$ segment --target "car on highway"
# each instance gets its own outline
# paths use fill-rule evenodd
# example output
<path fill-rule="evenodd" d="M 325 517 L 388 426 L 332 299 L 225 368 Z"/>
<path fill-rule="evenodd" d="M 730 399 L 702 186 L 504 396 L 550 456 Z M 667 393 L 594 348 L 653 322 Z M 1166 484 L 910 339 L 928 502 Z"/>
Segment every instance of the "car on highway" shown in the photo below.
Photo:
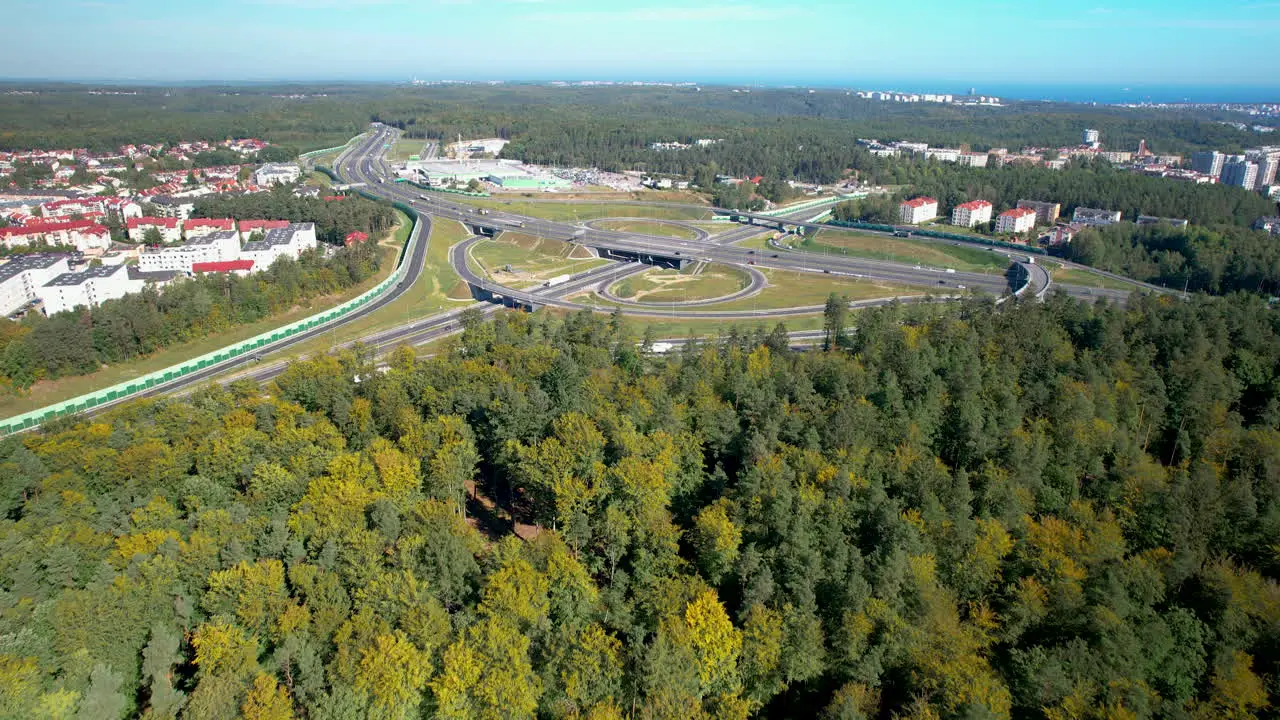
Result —
<path fill-rule="evenodd" d="M 911 231 L 903 231 L 895 231 L 894 234 L 895 237 L 909 238 L 911 235 Z"/>

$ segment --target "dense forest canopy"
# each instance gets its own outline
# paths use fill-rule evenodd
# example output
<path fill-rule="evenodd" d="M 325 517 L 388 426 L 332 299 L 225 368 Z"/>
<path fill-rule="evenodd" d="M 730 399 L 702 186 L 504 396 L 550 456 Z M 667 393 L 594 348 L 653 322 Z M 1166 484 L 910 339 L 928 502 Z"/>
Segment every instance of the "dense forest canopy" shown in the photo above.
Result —
<path fill-rule="evenodd" d="M 318 241 L 340 246 L 349 233 L 356 232 L 371 234 L 380 233 L 392 227 L 396 221 L 396 213 L 389 202 L 372 200 L 359 195 L 343 196 L 341 200 L 296 196 L 290 186 L 281 185 L 266 193 L 236 194 L 217 194 L 200 197 L 194 203 L 193 218 L 233 218 L 237 220 L 261 219 L 266 220 L 287 220 L 294 223 L 315 222 Z"/>
<path fill-rule="evenodd" d="M 1138 297 L 1126 308 L 1053 297 L 1045 304 L 892 307 L 827 318 L 831 351 L 790 352 L 784 334 L 738 336 L 659 358 L 640 353 L 618 318 L 505 314 L 489 325 L 469 316 L 459 344 L 432 359 L 397 350 L 384 374 L 360 350 L 295 364 L 270 387 L 207 388 L 184 400 L 151 400 L 0 443 L 0 589 L 0 715 L 175 718 L 886 718 L 1248 718 L 1275 712 L 1280 674 L 1280 324 L 1260 299 Z"/>
<path fill-rule="evenodd" d="M 497 136 L 518 140 L 512 152 L 535 161 L 608 167 L 642 162 L 675 169 L 688 158 L 723 162 L 734 154 L 654 153 L 647 148 L 651 142 L 723 136 L 729 144 L 805 139 L 834 148 L 860 137 L 921 140 L 932 144 L 978 148 L 1075 144 L 1085 126 L 1099 129 L 1109 147 L 1134 148 L 1142 137 L 1158 152 L 1184 153 L 1197 149 L 1237 150 L 1265 142 L 1265 136 L 1216 123 L 1216 113 L 1019 102 L 1005 108 L 973 108 L 866 101 L 840 90 L 753 89 L 743 93 L 727 87 L 632 87 L 560 88 L 538 85 L 427 87 L 357 84 L 166 87 L 113 87 L 108 90 L 135 94 L 89 94 L 89 86 L 7 84 L 0 89 L 35 90 L 35 95 L 0 94 L 0 150 L 81 147 L 107 151 L 123 144 L 255 136 L 308 150 L 336 144 L 361 131 L 371 119 L 401 126 L 412 137 L 452 138 Z M 781 135 L 773 133 L 785 118 Z"/>

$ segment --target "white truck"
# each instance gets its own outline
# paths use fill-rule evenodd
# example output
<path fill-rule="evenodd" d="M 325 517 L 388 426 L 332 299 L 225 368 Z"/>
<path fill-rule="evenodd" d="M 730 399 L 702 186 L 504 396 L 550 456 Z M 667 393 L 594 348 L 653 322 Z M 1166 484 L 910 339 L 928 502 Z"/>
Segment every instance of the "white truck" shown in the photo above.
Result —
<path fill-rule="evenodd" d="M 563 274 L 549 279 L 543 283 L 543 287 L 554 287 L 570 280 L 572 276 L 567 274 Z"/>

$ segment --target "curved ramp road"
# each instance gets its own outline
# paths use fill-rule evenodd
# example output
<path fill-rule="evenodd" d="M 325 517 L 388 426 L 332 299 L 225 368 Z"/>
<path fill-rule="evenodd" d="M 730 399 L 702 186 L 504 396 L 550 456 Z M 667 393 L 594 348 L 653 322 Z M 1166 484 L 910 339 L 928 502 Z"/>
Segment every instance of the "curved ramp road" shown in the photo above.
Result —
<path fill-rule="evenodd" d="M 672 308 L 706 306 L 739 300 L 756 295 L 768 286 L 767 278 L 755 267 L 747 266 L 742 268 L 748 273 L 750 280 L 748 286 L 736 292 L 720 297 L 683 301 L 657 302 L 644 302 L 619 297 L 610 290 L 611 285 L 602 284 L 597 292 L 601 297 L 611 303 L 628 307 L 651 309 L 665 307 Z"/>

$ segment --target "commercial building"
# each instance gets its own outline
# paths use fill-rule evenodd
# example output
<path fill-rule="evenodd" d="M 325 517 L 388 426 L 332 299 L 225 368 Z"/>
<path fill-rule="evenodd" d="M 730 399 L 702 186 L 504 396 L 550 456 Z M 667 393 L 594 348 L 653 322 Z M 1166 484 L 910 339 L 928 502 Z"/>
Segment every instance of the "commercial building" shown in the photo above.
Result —
<path fill-rule="evenodd" d="M 1226 157 L 1223 153 L 1216 151 L 1201 151 L 1192 154 L 1191 163 L 1191 169 L 1198 173 L 1216 178 L 1221 176 Z"/>
<path fill-rule="evenodd" d="M 938 200 L 925 196 L 905 201 L 900 204 L 900 221 L 905 224 L 916 224 L 936 218 L 938 214 Z"/>
<path fill-rule="evenodd" d="M 957 163 L 962 166 L 983 168 L 987 166 L 989 161 L 989 153 L 983 152 L 966 152 L 960 154 L 957 159 Z"/>
<path fill-rule="evenodd" d="M 256 185 L 265 187 L 296 182 L 301 177 L 301 169 L 298 165 L 290 163 L 286 164 L 272 163 L 267 163 L 254 172 L 254 181 Z"/>
<path fill-rule="evenodd" d="M 1027 208 L 1016 208 L 1001 213 L 997 218 L 996 233 L 1012 233 L 1016 234 L 1028 232 L 1034 229 L 1036 223 L 1037 215 L 1034 210 Z"/>
<path fill-rule="evenodd" d="M 1111 211 L 1107 210 L 1079 207 L 1075 209 L 1072 218 L 1072 223 L 1078 225 L 1095 225 L 1097 226 L 1108 225 L 1120 222 L 1123 214 L 1119 211 Z"/>
<path fill-rule="evenodd" d="M 1256 185 L 1259 172 L 1259 165 L 1255 162 L 1249 161 L 1240 156 L 1236 156 L 1224 163 L 1221 181 L 1224 184 L 1253 190 Z"/>
<path fill-rule="evenodd" d="M 994 206 L 990 202 L 983 200 L 975 200 L 956 206 L 953 210 L 951 217 L 951 224 L 953 225 L 971 228 L 979 224 L 990 222 Z"/>
<path fill-rule="evenodd" d="M 174 271 L 184 273 L 191 273 L 193 264 L 200 263 L 239 259 L 240 247 L 239 233 L 233 231 L 217 231 L 190 239 L 180 246 L 149 249 L 140 254 L 138 268 L 145 272 Z"/>
<path fill-rule="evenodd" d="M 248 240 L 252 234 L 256 232 L 264 234 L 270 230 L 286 228 L 289 226 L 289 222 L 285 220 L 243 220 L 239 222 L 239 229 L 242 240 Z"/>
<path fill-rule="evenodd" d="M 317 247 L 317 240 L 314 223 L 301 223 L 267 231 L 262 240 L 246 242 L 237 257 L 218 258 L 222 260 L 240 259 L 251 260 L 259 270 L 269 268 L 279 257 L 288 257 L 296 259 L 305 251 Z"/>
<path fill-rule="evenodd" d="M 1035 211 L 1038 223 L 1044 225 L 1052 225 L 1057 222 L 1060 215 L 1061 207 L 1059 203 L 1035 201 L 1031 200 L 1017 200 L 1016 207 L 1020 209 L 1030 209 Z"/>
<path fill-rule="evenodd" d="M 41 244 L 71 246 L 82 252 L 101 251 L 110 246 L 110 231 L 104 226 L 89 220 L 50 222 L 0 228 L 0 241 L 8 248 Z"/>
<path fill-rule="evenodd" d="M 187 238 L 197 237 L 217 231 L 236 231 L 236 225 L 235 220 L 228 218 L 223 219 L 192 219 L 188 220 L 183 223 L 183 230 Z"/>
<path fill-rule="evenodd" d="M 1167 218 L 1159 217 L 1155 216 L 1139 215 L 1136 220 L 1136 224 L 1141 225 L 1168 224 L 1174 227 L 1186 227 L 1188 223 L 1187 219 Z"/>
<path fill-rule="evenodd" d="M 182 241 L 182 232 L 183 226 L 182 221 L 176 218 L 146 217 L 127 219 L 126 224 L 128 236 L 131 242 L 138 243 L 145 242 L 147 233 L 153 229 L 158 232 L 163 242 L 168 243 L 174 243 Z"/>
<path fill-rule="evenodd" d="M 7 316 L 19 310 L 28 304 L 39 299 L 39 289 L 55 277 L 69 272 L 68 255 L 47 253 L 37 253 L 26 255 L 14 255 L 0 267 L 0 316 Z"/>
<path fill-rule="evenodd" d="M 39 291 L 47 316 L 78 307 L 93 307 L 107 300 L 122 297 L 127 294 L 141 291 L 145 285 L 144 281 L 131 279 L 127 267 L 123 265 L 103 265 L 76 272 L 63 273 L 46 283 Z"/>

